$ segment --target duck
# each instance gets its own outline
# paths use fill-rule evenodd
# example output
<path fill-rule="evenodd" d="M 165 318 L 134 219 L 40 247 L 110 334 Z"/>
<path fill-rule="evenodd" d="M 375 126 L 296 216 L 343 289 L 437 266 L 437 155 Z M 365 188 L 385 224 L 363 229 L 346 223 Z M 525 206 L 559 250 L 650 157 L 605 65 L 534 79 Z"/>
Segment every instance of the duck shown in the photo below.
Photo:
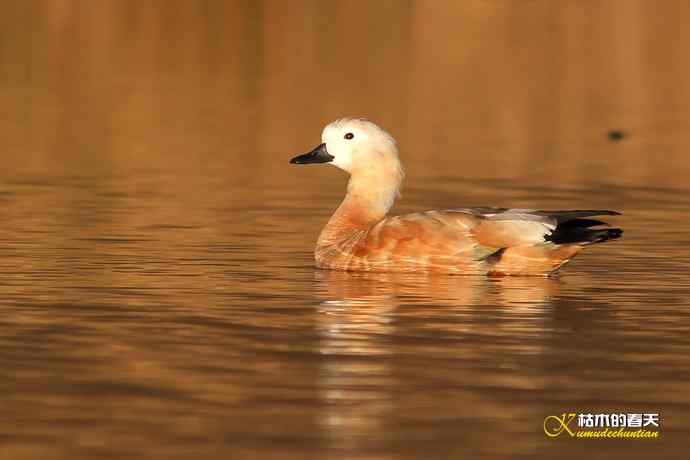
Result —
<path fill-rule="evenodd" d="M 593 217 L 621 215 L 615 210 L 558 210 L 552 211 L 489 207 L 436 210 L 393 216 L 387 215 L 398 196 L 405 176 L 396 141 L 391 135 L 371 121 L 361 118 L 341 118 L 323 128 L 320 145 L 308 152 L 294 157 L 289 162 L 296 165 L 325 164 L 334 166 L 350 174 L 346 195 L 319 235 L 314 253 L 315 265 L 321 269 L 376 272 L 413 272 L 497 276 L 553 276 L 585 247 L 621 238 L 623 231 Z"/>

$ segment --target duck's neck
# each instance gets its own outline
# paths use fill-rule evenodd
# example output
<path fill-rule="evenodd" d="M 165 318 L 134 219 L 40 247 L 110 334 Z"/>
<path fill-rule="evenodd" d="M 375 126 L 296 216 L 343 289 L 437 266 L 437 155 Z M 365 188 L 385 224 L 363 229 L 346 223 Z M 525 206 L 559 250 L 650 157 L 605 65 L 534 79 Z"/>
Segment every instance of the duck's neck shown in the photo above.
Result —
<path fill-rule="evenodd" d="M 361 230 L 366 230 L 384 218 L 392 206 L 398 194 L 402 179 L 402 170 L 398 162 L 387 167 L 379 167 L 365 171 L 356 171 L 351 175 L 347 190 L 347 195 L 320 234 L 316 249 L 333 245 L 347 239 L 354 233 Z"/>

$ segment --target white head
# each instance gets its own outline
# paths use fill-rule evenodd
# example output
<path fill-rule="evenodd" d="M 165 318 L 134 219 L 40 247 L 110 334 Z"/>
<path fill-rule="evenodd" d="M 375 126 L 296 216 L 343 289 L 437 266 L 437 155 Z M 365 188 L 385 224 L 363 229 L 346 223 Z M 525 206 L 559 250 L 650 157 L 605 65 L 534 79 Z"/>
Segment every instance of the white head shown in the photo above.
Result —
<path fill-rule="evenodd" d="M 375 207 L 388 210 L 398 193 L 404 175 L 395 141 L 392 136 L 372 122 L 362 119 L 344 118 L 335 121 L 326 126 L 322 133 L 322 144 L 308 153 L 292 158 L 290 162 L 294 164 L 321 163 L 329 163 L 349 173 L 351 177 L 348 189 L 350 193 L 367 200 Z"/>
<path fill-rule="evenodd" d="M 333 122 L 326 126 L 322 133 L 322 141 L 326 146 L 328 153 L 334 156 L 332 164 L 348 172 L 352 173 L 360 167 L 366 167 L 372 164 L 387 159 L 384 157 L 394 157 L 397 161 L 398 153 L 395 141 L 388 133 L 370 121 L 359 119 L 344 118 Z"/>
<path fill-rule="evenodd" d="M 353 176 L 363 176 L 389 174 L 393 174 L 402 179 L 402 170 L 398 155 L 396 143 L 392 136 L 375 124 L 365 119 L 345 118 L 335 121 L 327 125 L 322 132 L 322 144 L 310 152 L 293 158 L 290 162 L 299 164 L 310 163 L 329 163 L 349 173 Z"/>

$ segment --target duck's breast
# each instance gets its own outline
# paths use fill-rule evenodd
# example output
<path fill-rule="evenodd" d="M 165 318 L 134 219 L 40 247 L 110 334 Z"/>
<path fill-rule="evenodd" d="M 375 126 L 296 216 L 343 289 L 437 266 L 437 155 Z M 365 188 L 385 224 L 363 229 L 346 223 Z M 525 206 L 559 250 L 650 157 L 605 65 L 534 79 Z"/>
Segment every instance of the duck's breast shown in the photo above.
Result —
<path fill-rule="evenodd" d="M 354 232 L 351 237 L 341 242 L 329 251 L 323 252 L 320 266 L 359 271 L 409 271 L 422 270 L 461 273 L 473 273 L 481 270 L 478 252 L 486 253 L 486 248 L 480 248 L 472 237 L 470 232 L 477 222 L 477 218 L 468 214 L 431 211 L 423 213 L 419 213 L 393 217 L 382 220 L 364 232 Z"/>

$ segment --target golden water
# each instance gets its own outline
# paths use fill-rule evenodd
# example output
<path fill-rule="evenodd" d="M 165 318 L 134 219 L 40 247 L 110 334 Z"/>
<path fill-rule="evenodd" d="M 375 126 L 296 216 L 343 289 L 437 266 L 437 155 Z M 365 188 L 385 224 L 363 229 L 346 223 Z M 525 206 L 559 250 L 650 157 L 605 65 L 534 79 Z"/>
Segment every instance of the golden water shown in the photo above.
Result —
<path fill-rule="evenodd" d="M 6 1 L 0 1 L 0 409 L 0 459 L 146 458 L 293 459 L 580 458 L 593 452 L 606 458 L 677 457 L 686 452 L 690 430 L 690 197 L 688 152 L 690 119 L 689 3 L 682 1 L 354 1 Z M 589 249 L 564 269 L 560 279 L 450 277 L 323 272 L 313 268 L 311 251 L 319 230 L 343 194 L 346 177 L 333 167 L 290 167 L 287 159 L 318 144 L 322 124 L 344 115 L 367 115 L 398 138 L 409 178 L 396 212 L 479 205 L 539 208 L 612 208 L 625 213 L 614 221 L 626 230 L 623 240 Z M 575 441 L 547 438 L 541 429 L 544 416 L 566 412 L 661 412 L 662 438 L 656 441 Z M 623 130 L 623 140 L 609 140 L 610 130 Z"/>

